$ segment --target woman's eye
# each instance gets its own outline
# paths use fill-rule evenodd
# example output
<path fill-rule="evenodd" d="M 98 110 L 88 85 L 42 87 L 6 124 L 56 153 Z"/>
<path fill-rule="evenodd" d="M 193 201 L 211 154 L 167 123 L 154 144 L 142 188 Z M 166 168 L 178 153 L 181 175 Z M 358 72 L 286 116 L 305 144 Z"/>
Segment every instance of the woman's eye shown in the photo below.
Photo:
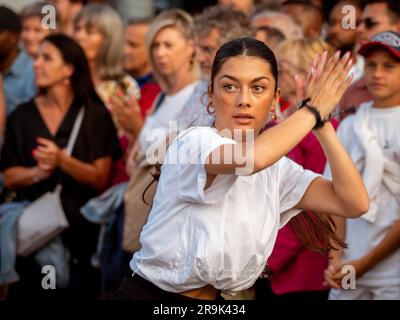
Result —
<path fill-rule="evenodd" d="M 224 87 L 225 91 L 230 92 L 234 92 L 236 90 L 236 86 L 232 85 L 224 85 Z"/>
<path fill-rule="evenodd" d="M 264 91 L 265 87 L 261 86 L 256 85 L 258 86 L 253 86 L 253 91 L 256 93 L 262 93 Z"/>

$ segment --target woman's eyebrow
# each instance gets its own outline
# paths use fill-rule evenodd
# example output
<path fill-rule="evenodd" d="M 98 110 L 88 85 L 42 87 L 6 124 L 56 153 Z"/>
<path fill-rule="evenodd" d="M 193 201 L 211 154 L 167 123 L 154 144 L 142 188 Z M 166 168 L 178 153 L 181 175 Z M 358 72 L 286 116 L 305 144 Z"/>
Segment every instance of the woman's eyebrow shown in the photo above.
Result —
<path fill-rule="evenodd" d="M 222 80 L 220 79 L 227 78 L 233 81 L 239 82 L 239 80 L 232 76 L 228 75 L 223 75 L 218 79 Z"/>
<path fill-rule="evenodd" d="M 265 76 L 261 76 L 259 77 L 258 77 L 252 80 L 252 83 L 255 82 L 262 80 L 265 80 L 263 79 L 270 81 L 271 81 L 270 78 L 269 78 Z"/>
<path fill-rule="evenodd" d="M 240 81 L 236 78 L 232 76 L 228 75 L 222 75 L 219 79 L 227 78 L 233 81 L 239 82 Z M 251 81 L 252 83 L 255 82 L 266 79 L 266 80 L 271 81 L 270 78 L 269 78 L 265 76 L 261 76 L 256 78 Z"/>

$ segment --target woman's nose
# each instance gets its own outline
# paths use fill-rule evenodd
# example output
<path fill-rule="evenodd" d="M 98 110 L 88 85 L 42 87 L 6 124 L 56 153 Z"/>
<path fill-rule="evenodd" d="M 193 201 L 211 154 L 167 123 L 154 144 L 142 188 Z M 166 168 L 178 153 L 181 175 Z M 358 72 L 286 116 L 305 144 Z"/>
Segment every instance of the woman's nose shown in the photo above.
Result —
<path fill-rule="evenodd" d="M 242 89 L 243 90 L 240 90 L 238 95 L 237 104 L 240 107 L 250 107 L 251 104 L 250 99 L 250 95 L 247 89 L 246 90 Z"/>

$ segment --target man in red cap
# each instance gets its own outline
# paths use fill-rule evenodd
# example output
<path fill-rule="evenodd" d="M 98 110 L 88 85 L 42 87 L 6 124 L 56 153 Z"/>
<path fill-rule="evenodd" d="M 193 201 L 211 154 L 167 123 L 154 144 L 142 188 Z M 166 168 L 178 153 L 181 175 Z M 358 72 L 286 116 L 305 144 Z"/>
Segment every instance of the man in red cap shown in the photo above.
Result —
<path fill-rule="evenodd" d="M 333 289 L 330 294 L 331 299 L 349 299 L 353 300 L 364 299 L 389 299 L 400 300 L 400 136 L 399 126 L 400 122 L 400 34 L 393 32 L 382 32 L 373 37 L 370 42 L 363 45 L 359 52 L 365 59 L 365 77 L 366 85 L 372 97 L 371 101 L 361 104 L 356 114 L 344 119 L 338 129 L 338 136 L 361 173 L 370 198 L 370 210 L 357 219 L 337 222 L 340 227 L 337 234 L 344 234 L 348 248 L 334 253 L 329 266 L 325 273 L 325 280 Z M 351 284 L 351 275 L 352 271 L 355 276 Z M 350 286 L 346 291 L 342 284 Z"/>

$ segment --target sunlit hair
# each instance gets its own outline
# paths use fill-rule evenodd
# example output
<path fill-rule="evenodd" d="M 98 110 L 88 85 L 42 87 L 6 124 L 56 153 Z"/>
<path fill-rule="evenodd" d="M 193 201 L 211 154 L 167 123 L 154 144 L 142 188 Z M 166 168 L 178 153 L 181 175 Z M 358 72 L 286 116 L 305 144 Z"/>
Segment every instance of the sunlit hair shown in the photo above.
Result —
<path fill-rule="evenodd" d="M 207 7 L 203 12 L 194 18 L 194 31 L 196 36 L 200 37 L 204 37 L 209 35 L 213 29 L 219 29 L 219 46 L 235 38 L 247 36 L 251 37 L 255 37 L 255 31 L 252 27 L 249 19 L 243 12 L 228 7 L 216 6 Z"/>
<path fill-rule="evenodd" d="M 74 19 L 74 27 L 76 28 L 82 22 L 84 23 L 86 28 L 89 29 L 93 28 L 99 31 L 103 36 L 103 40 L 98 59 L 96 62 L 97 70 L 99 76 L 101 80 L 111 80 L 118 79 L 124 75 L 121 62 L 123 50 L 123 22 L 118 13 L 110 6 L 102 4 L 89 4 L 82 9 L 76 16 Z"/>
<path fill-rule="evenodd" d="M 149 62 L 155 77 L 163 91 L 168 91 L 169 87 L 167 79 L 158 69 L 155 63 L 152 51 L 152 46 L 155 39 L 159 32 L 164 28 L 171 27 L 175 29 L 188 41 L 192 40 L 194 39 L 193 32 L 193 18 L 186 12 L 179 9 L 173 9 L 164 11 L 158 15 L 150 25 L 145 41 L 147 50 L 149 57 Z M 194 79 L 198 79 L 200 75 L 200 71 L 198 63 L 197 63 L 194 58 L 190 66 L 192 73 Z"/>
<path fill-rule="evenodd" d="M 328 53 L 328 60 L 334 53 L 334 48 L 325 41 L 321 39 L 298 39 L 294 40 L 288 40 L 281 43 L 277 48 L 276 52 L 278 59 L 278 61 L 283 57 L 290 61 L 291 64 L 304 73 L 308 73 L 311 64 L 313 60 L 316 56 L 321 54 L 325 51 L 329 52 Z"/>
<path fill-rule="evenodd" d="M 47 2 L 35 2 L 24 7 L 21 12 L 20 14 L 21 20 L 28 19 L 26 18 L 36 17 L 40 19 L 41 19 L 45 16 L 44 15 L 42 12 L 42 8 L 49 4 L 45 3 Z"/>
<path fill-rule="evenodd" d="M 252 19 L 253 23 L 260 19 L 270 19 L 269 24 L 264 26 L 275 28 L 282 32 L 286 39 L 298 39 L 303 38 L 303 32 L 300 26 L 295 22 L 291 16 L 285 13 L 277 11 L 266 10 L 259 13 L 255 15 Z"/>

